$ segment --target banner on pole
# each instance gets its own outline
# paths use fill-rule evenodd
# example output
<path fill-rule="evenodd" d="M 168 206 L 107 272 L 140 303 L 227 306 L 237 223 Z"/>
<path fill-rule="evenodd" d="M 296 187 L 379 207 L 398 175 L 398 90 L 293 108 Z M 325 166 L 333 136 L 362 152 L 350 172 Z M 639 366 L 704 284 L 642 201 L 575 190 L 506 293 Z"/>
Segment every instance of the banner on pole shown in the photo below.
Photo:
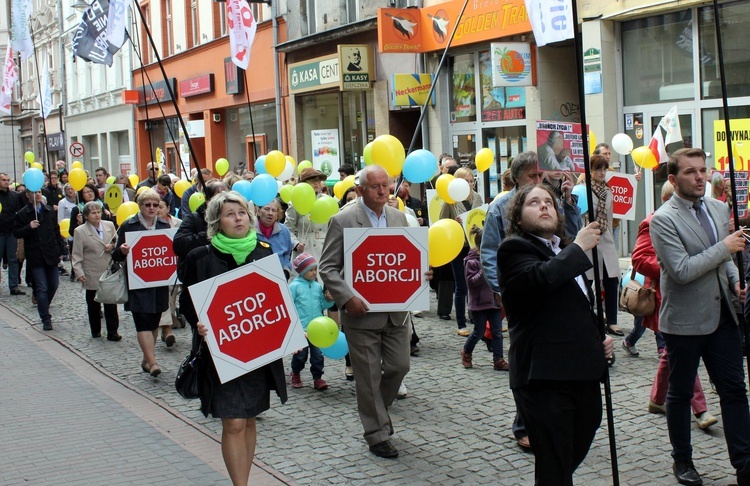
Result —
<path fill-rule="evenodd" d="M 232 61 L 240 68 L 247 70 L 250 59 L 250 52 L 255 36 L 257 25 L 250 8 L 246 0 L 227 0 L 227 19 L 230 35 L 230 46 Z"/>
<path fill-rule="evenodd" d="M 11 45 L 8 43 L 3 73 L 3 83 L 0 89 L 0 110 L 8 114 L 11 114 L 12 106 L 12 100 L 13 90 L 18 78 L 18 75 L 15 64 L 13 60 Z"/>
<path fill-rule="evenodd" d="M 84 13 L 81 21 L 75 32 L 72 43 L 74 55 L 92 63 L 113 66 L 113 56 L 122 46 L 125 41 L 125 31 L 120 42 L 115 44 L 108 36 L 109 29 L 108 24 L 110 16 L 110 3 L 106 0 L 94 0 Z M 124 17 L 120 22 L 125 22 Z"/>
<path fill-rule="evenodd" d="M 28 21 L 32 11 L 32 7 L 31 0 L 12 0 L 11 21 L 11 34 L 13 50 L 19 52 L 23 61 L 31 57 L 34 51 L 34 46 Z"/>

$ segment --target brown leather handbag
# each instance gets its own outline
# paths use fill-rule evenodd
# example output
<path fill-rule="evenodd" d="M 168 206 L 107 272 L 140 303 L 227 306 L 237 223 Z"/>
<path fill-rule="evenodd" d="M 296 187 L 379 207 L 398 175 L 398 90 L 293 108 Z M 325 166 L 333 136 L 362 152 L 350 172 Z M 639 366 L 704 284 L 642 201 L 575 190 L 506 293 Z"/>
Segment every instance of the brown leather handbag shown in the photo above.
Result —
<path fill-rule="evenodd" d="M 620 309 L 629 313 L 634 316 L 644 316 L 653 314 L 656 308 L 656 291 L 651 288 L 647 288 L 635 279 L 636 270 L 633 268 L 631 274 L 631 278 L 623 287 L 621 291 L 619 303 Z"/>

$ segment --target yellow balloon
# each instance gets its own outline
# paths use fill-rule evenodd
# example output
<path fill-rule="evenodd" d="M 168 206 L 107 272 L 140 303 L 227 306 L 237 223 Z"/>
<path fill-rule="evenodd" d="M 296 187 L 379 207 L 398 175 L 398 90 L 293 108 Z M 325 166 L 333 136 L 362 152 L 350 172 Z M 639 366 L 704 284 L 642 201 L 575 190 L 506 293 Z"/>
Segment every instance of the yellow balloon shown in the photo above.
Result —
<path fill-rule="evenodd" d="M 448 174 L 442 174 L 437 180 L 435 185 L 437 193 L 443 201 L 449 204 L 455 204 L 456 201 L 450 197 L 448 190 L 449 184 L 456 178 L 452 175 Z"/>
<path fill-rule="evenodd" d="M 87 180 L 87 176 L 84 170 L 80 168 L 74 168 L 70 171 L 68 179 L 71 186 L 77 191 L 81 191 L 86 184 Z"/>
<path fill-rule="evenodd" d="M 286 159 L 283 153 L 277 150 L 272 150 L 266 155 L 265 162 L 265 167 L 267 173 L 275 178 L 281 174 L 284 170 L 286 166 Z"/>
<path fill-rule="evenodd" d="M 115 176 L 110 176 L 106 179 L 106 183 L 109 184 L 114 184 L 116 179 L 115 180 Z"/>
<path fill-rule="evenodd" d="M 189 181 L 185 180 L 180 180 L 175 183 L 175 184 L 173 188 L 174 192 L 178 197 L 182 198 L 182 197 L 184 193 L 191 185 Z"/>
<path fill-rule="evenodd" d="M 139 181 L 139 178 L 137 174 L 132 174 L 128 176 L 129 181 L 132 187 L 134 188 L 138 185 Z"/>
<path fill-rule="evenodd" d="M 70 219 L 65 219 L 59 222 L 60 233 L 63 238 L 69 238 L 70 236 Z"/>
<path fill-rule="evenodd" d="M 116 219 L 118 226 L 123 224 L 127 219 L 134 215 L 138 213 L 139 207 L 137 203 L 132 201 L 128 201 L 120 205 L 116 213 Z"/>
<path fill-rule="evenodd" d="M 305 168 L 309 168 L 313 167 L 312 163 L 308 160 L 303 160 L 298 164 L 297 169 L 298 173 L 305 169 Z"/>
<path fill-rule="evenodd" d="M 142 186 L 137 190 L 136 195 L 139 195 L 151 189 L 152 188 L 150 188 L 146 186 Z"/>
<path fill-rule="evenodd" d="M 289 184 L 285 184 L 287 185 L 282 186 L 279 192 L 282 201 L 288 204 L 291 200 L 292 196 L 292 192 L 294 188 L 294 186 Z"/>
<path fill-rule="evenodd" d="M 589 145 L 590 155 L 593 155 L 596 147 L 597 145 L 597 140 L 593 130 L 589 129 L 588 132 Z"/>
<path fill-rule="evenodd" d="M 631 153 L 631 155 L 635 164 L 645 169 L 652 169 L 658 166 L 658 162 L 653 154 L 650 149 L 646 146 L 642 146 L 634 149 Z"/>
<path fill-rule="evenodd" d="M 83 169 L 83 164 L 79 161 L 74 161 L 71 166 L 71 169 Z"/>
<path fill-rule="evenodd" d="M 0 214 L 2 211 L 2 205 L 0 202 Z"/>
<path fill-rule="evenodd" d="M 123 202 L 123 195 L 122 191 L 118 185 L 112 184 L 106 188 L 104 197 L 104 201 L 107 205 L 111 211 L 117 211 L 119 207 Z"/>
<path fill-rule="evenodd" d="M 333 192 L 335 197 L 340 200 L 343 198 L 343 194 L 345 191 L 343 188 L 344 181 L 339 181 L 334 184 L 333 188 Z"/>
<path fill-rule="evenodd" d="M 215 168 L 219 176 L 224 176 L 228 171 L 230 166 L 228 160 L 225 158 L 218 158 L 215 164 Z"/>
<path fill-rule="evenodd" d="M 205 203 L 205 195 L 201 192 L 195 192 L 190 196 L 189 201 L 189 207 L 192 212 L 196 212 L 199 207 Z"/>
<path fill-rule="evenodd" d="M 35 168 L 41 170 L 43 170 L 43 167 L 41 163 L 36 162 L 32 162 L 30 165 L 31 168 Z"/>
<path fill-rule="evenodd" d="M 403 201 L 400 197 L 396 197 L 396 198 L 398 202 L 398 209 L 402 212 L 406 211 L 405 210 L 404 202 Z M 391 195 L 390 194 L 390 198 L 392 198 L 395 196 Z"/>
<path fill-rule="evenodd" d="M 285 158 L 285 160 L 291 163 L 293 167 L 296 167 L 297 165 L 295 160 L 292 156 L 288 155 L 286 155 Z"/>
<path fill-rule="evenodd" d="M 31 151 L 27 151 L 26 153 L 25 151 L 24 157 L 27 163 L 31 164 L 34 163 L 35 159 L 35 154 Z"/>
<path fill-rule="evenodd" d="M 456 221 L 452 219 L 441 219 L 430 226 L 428 233 L 428 260 L 430 265 L 434 267 L 445 265 L 457 257 L 463 247 L 464 239 L 464 233 L 460 224 Z"/>
<path fill-rule="evenodd" d="M 478 171 L 483 172 L 490 168 L 494 160 L 494 155 L 489 148 L 483 148 L 478 151 L 475 157 L 475 163 Z"/>
<path fill-rule="evenodd" d="M 405 158 L 405 151 L 403 146 L 397 138 L 391 135 L 381 135 L 374 140 L 370 153 L 374 164 L 382 166 L 388 173 L 391 177 L 395 177 L 400 174 L 402 169 Z"/>

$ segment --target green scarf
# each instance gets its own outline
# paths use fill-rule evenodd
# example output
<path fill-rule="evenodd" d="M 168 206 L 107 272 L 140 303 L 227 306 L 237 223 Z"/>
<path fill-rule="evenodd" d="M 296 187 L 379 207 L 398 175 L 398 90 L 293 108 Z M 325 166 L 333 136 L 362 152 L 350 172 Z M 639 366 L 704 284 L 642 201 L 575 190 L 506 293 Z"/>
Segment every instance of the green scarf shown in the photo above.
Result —
<path fill-rule="evenodd" d="M 242 238 L 230 238 L 220 233 L 217 234 L 212 238 L 211 243 L 220 252 L 232 255 L 238 265 L 242 265 L 246 260 L 249 254 L 256 248 L 257 240 L 257 235 L 255 231 L 251 231 L 248 235 Z"/>

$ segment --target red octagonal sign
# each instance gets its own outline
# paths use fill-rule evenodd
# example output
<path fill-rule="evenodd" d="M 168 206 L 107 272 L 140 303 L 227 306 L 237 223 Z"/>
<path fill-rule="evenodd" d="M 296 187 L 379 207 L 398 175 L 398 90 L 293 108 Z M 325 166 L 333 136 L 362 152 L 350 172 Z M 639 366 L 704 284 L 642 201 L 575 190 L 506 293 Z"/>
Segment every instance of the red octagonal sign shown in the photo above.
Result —
<path fill-rule="evenodd" d="M 371 310 L 421 310 L 429 307 L 429 295 L 426 291 L 427 285 L 424 275 L 428 268 L 426 257 L 426 241 L 421 241 L 421 234 L 426 237 L 426 228 L 388 228 L 386 229 L 347 229 L 345 235 L 347 254 L 345 261 L 346 279 L 354 292 L 367 303 Z"/>
<path fill-rule="evenodd" d="M 279 284 L 257 273 L 253 273 L 218 286 L 206 312 L 211 324 L 211 329 L 221 352 L 244 363 L 251 361 L 280 348 L 292 322 L 284 302 Z"/>
<path fill-rule="evenodd" d="M 131 246 L 127 258 L 129 277 L 129 289 L 133 290 L 143 288 L 156 287 L 174 284 L 176 280 L 177 258 L 173 250 L 172 242 L 176 229 L 133 232 L 126 233 L 126 242 Z"/>
<path fill-rule="evenodd" d="M 607 184 L 612 192 L 613 200 L 613 215 L 615 218 L 628 219 L 635 219 L 635 204 L 636 182 L 634 176 L 626 174 L 613 174 L 608 179 Z"/>

